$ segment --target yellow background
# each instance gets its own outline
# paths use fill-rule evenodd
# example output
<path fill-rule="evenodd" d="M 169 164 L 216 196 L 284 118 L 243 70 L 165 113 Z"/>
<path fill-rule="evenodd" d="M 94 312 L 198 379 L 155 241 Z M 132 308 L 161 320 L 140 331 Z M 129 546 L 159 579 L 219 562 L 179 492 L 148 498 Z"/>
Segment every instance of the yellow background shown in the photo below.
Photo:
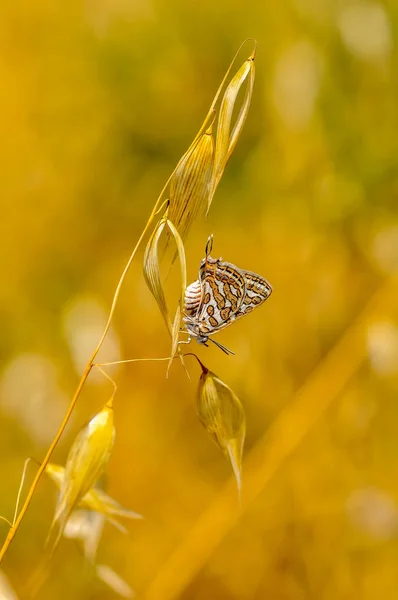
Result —
<path fill-rule="evenodd" d="M 275 291 L 263 307 L 216 337 L 237 354 L 228 358 L 215 347 L 202 348 L 192 342 L 191 349 L 236 392 L 246 409 L 247 433 L 243 469 L 243 504 L 240 512 L 229 465 L 195 418 L 195 393 L 200 372 L 193 359 L 187 359 L 191 381 L 177 363 L 166 381 L 164 363 L 138 363 L 111 371 L 120 388 L 115 400 L 116 443 L 107 474 L 108 492 L 122 504 L 145 515 L 145 521 L 127 522 L 128 537 L 107 525 L 99 547 L 98 561 L 109 565 L 144 599 L 288 600 L 398 599 L 398 296 L 396 278 L 398 267 L 398 109 L 397 3 L 302 0 L 279 2 L 114 0 L 2 2 L 0 8 L 0 265 L 1 370 L 0 377 L 0 513 L 11 519 L 24 460 L 29 456 L 42 459 L 103 326 L 117 280 L 164 183 L 197 131 L 238 44 L 250 35 L 258 40 L 256 85 L 247 123 L 216 194 L 208 220 L 196 223 L 186 244 L 189 282 L 195 279 L 208 234 L 214 233 L 214 255 L 267 277 Z M 156 305 L 142 280 L 142 248 L 124 286 L 108 343 L 101 353 L 101 360 L 168 356 L 169 340 Z M 2 567 L 22 599 L 22 587 L 37 565 L 54 509 L 55 487 L 43 479 L 30 509 Z M 83 569 L 82 557 L 74 543 L 64 539 L 54 559 L 51 577 L 38 597 L 100 600 L 117 596 Z M 99 374 L 91 376 L 53 460 L 62 464 L 77 429 L 108 399 L 112 388 Z"/>

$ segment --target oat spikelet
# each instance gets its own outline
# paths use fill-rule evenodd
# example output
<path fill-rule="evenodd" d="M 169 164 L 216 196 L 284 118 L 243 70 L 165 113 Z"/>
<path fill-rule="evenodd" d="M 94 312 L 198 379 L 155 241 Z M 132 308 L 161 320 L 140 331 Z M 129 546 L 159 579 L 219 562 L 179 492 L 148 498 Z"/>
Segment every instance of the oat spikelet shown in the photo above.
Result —
<path fill-rule="evenodd" d="M 157 303 L 168 330 L 171 334 L 171 324 L 160 274 L 159 253 L 159 241 L 166 224 L 167 219 L 163 218 L 157 224 L 149 240 L 145 250 L 143 262 L 143 271 L 145 280 L 148 287 L 155 299 Z"/>
<path fill-rule="evenodd" d="M 197 409 L 199 419 L 207 431 L 229 459 L 231 463 L 237 483 L 239 496 L 241 492 L 241 479 L 242 455 L 246 429 L 244 412 L 241 402 L 234 392 L 216 375 L 202 366 L 202 373 L 199 384 L 197 396 Z"/>
<path fill-rule="evenodd" d="M 208 200 L 207 212 L 209 211 L 213 197 L 219 182 L 222 176 L 227 163 L 235 147 L 244 125 L 250 105 L 255 77 L 254 52 L 245 62 L 234 76 L 226 89 L 221 103 L 217 131 L 213 171 L 211 179 L 211 188 Z M 233 113 L 239 92 L 247 78 L 247 85 L 242 105 L 235 123 L 232 123 L 232 119 Z"/>
<path fill-rule="evenodd" d="M 97 481 L 107 465 L 113 446 L 115 434 L 113 419 L 113 397 L 78 433 L 71 447 L 67 459 L 64 474 L 62 479 L 54 517 L 49 536 L 49 540 L 54 537 L 51 550 L 54 550 L 61 536 L 70 515 L 77 505 Z"/>
<path fill-rule="evenodd" d="M 185 239 L 190 227 L 196 218 L 203 215 L 207 209 L 214 158 L 214 143 L 212 125 L 200 136 L 180 161 L 170 182 L 170 208 L 169 217 L 179 231 L 182 238 Z"/>
<path fill-rule="evenodd" d="M 178 349 L 179 336 L 181 321 L 181 309 L 180 304 L 178 304 L 172 326 L 171 335 L 171 347 L 170 358 L 167 367 L 166 378 L 168 376 L 173 360 L 177 353 Z M 180 355 L 182 361 L 183 361 L 181 353 Z"/>
<path fill-rule="evenodd" d="M 132 519 L 143 519 L 142 515 L 124 507 L 115 500 L 100 488 L 92 487 L 81 499 L 77 506 L 79 508 L 94 511 L 104 515 L 109 520 L 114 517 L 122 517 Z M 45 472 L 56 485 L 60 488 L 64 479 L 65 469 L 60 465 L 49 463 L 46 467 Z"/>
<path fill-rule="evenodd" d="M 171 330 L 171 335 L 172 341 L 170 359 L 167 369 L 167 377 L 169 372 L 173 359 L 177 352 L 178 348 L 179 334 L 182 314 L 181 311 L 181 307 L 184 301 L 185 292 L 187 285 L 187 275 L 185 249 L 183 241 L 177 229 L 170 219 L 167 219 L 167 223 L 169 230 L 174 238 L 177 248 L 180 266 L 181 282 L 181 292 L 180 301 L 177 307 Z M 182 354 L 179 355 L 182 362 L 183 362 Z"/>
<path fill-rule="evenodd" d="M 166 226 L 168 231 L 175 241 L 177 249 L 177 254 L 179 258 L 181 278 L 181 299 L 185 291 L 187 278 L 186 273 L 186 261 L 184 245 L 182 239 L 173 223 L 165 215 L 157 225 L 149 240 L 145 251 L 143 265 L 144 277 L 148 287 L 157 302 L 160 310 L 173 341 L 173 348 L 176 343 L 176 328 L 178 333 L 180 318 L 175 317 L 173 325 L 171 323 L 164 291 L 161 279 L 159 259 L 159 244 L 160 238 Z"/>
<path fill-rule="evenodd" d="M 250 106 L 255 76 L 254 62 L 255 50 L 238 70 L 228 83 L 234 63 L 240 50 L 245 43 L 253 40 L 246 40 L 239 49 L 229 67 L 216 93 L 207 115 L 198 133 L 190 146 L 179 162 L 170 180 L 169 189 L 170 206 L 169 215 L 184 241 L 195 219 L 208 212 L 215 192 L 226 165 L 235 147 L 242 130 Z M 236 107 L 239 93 L 246 81 L 247 85 L 237 117 L 233 121 L 233 114 Z M 216 140 L 214 140 L 213 129 L 217 121 Z"/>
<path fill-rule="evenodd" d="M 181 300 L 183 299 L 185 294 L 185 290 L 187 286 L 187 279 L 186 258 L 184 245 L 182 237 L 179 234 L 177 229 L 169 217 L 166 222 L 169 230 L 171 233 L 175 241 L 180 264 L 181 284 Z"/>

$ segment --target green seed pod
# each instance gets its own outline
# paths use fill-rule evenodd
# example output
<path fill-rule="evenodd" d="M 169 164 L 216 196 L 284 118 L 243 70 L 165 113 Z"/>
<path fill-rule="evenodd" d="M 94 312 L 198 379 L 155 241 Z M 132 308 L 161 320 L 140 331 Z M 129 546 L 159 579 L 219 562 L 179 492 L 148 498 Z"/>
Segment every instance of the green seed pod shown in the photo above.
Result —
<path fill-rule="evenodd" d="M 239 494 L 241 490 L 241 472 L 243 447 L 245 436 L 245 415 L 241 402 L 232 390 L 212 372 L 203 367 L 203 372 L 200 378 L 197 396 L 197 404 L 198 416 L 202 424 L 231 462 L 237 483 Z"/>
<path fill-rule="evenodd" d="M 61 484 L 54 518 L 50 532 L 50 537 L 55 527 L 59 528 L 53 545 L 54 549 L 61 536 L 66 523 L 72 511 L 97 481 L 107 465 L 113 446 L 115 434 L 113 415 L 112 398 L 78 433 L 71 447 L 67 458 L 64 475 Z"/>

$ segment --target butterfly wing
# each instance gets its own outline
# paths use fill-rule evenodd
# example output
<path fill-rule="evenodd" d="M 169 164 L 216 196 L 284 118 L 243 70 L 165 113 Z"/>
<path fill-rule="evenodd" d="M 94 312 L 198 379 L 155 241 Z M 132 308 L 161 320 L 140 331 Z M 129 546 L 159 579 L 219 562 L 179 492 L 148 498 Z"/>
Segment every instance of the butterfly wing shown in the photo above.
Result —
<path fill-rule="evenodd" d="M 184 312 L 186 316 L 184 321 L 189 324 L 189 332 L 196 336 L 208 336 L 216 333 L 262 304 L 272 293 L 272 288 L 268 281 L 256 273 L 242 270 L 230 263 L 207 256 L 201 263 L 199 271 L 199 278 L 186 289 Z"/>
<path fill-rule="evenodd" d="M 244 298 L 239 310 L 239 317 L 249 313 L 268 299 L 272 292 L 272 287 L 266 279 L 255 273 L 249 271 L 245 271 L 241 271 L 245 281 L 245 287 L 246 289 Z"/>
<path fill-rule="evenodd" d="M 228 262 L 214 261 L 217 265 L 212 264 L 204 270 L 202 281 L 202 298 L 197 317 L 201 332 L 205 335 L 210 335 L 219 331 L 253 310 L 264 302 L 272 294 L 272 287 L 266 279 L 256 273 L 242 270 Z"/>
<path fill-rule="evenodd" d="M 240 309 L 246 293 L 245 285 L 245 281 L 240 270 L 230 263 L 224 262 L 220 259 L 215 259 L 208 257 L 201 262 L 199 274 L 199 279 L 201 283 L 202 292 L 201 301 L 197 315 L 197 319 L 200 330 L 203 335 L 210 335 L 217 332 L 221 329 L 232 323 Z"/>

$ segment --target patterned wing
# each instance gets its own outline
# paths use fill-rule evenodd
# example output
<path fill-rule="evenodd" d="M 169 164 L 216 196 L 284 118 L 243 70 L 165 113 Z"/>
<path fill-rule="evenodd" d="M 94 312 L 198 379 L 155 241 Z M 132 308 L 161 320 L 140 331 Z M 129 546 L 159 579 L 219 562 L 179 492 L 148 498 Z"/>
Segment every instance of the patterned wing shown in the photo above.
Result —
<path fill-rule="evenodd" d="M 239 317 L 249 313 L 255 308 L 261 305 L 272 293 L 272 287 L 266 279 L 255 273 L 249 271 L 245 271 L 241 271 L 245 281 L 246 292 L 239 311 Z"/>
<path fill-rule="evenodd" d="M 224 262 L 220 259 L 215 259 L 208 257 L 201 262 L 199 274 L 201 285 L 202 296 L 198 312 L 196 317 L 199 328 L 202 335 L 210 335 L 217 332 L 233 322 L 240 310 L 246 294 L 245 281 L 241 271 L 236 267 L 230 263 Z"/>
<path fill-rule="evenodd" d="M 188 286 L 185 296 L 184 318 L 187 328 L 191 334 L 197 337 L 206 337 L 216 333 L 262 304 L 272 293 L 272 288 L 268 281 L 256 273 L 243 270 L 230 263 L 207 256 L 201 263 L 199 271 L 199 279 Z"/>
<path fill-rule="evenodd" d="M 203 335 L 211 335 L 219 331 L 250 312 L 263 303 L 272 294 L 272 287 L 266 279 L 255 273 L 242 270 L 229 263 L 222 262 L 217 265 L 214 276 L 206 271 L 203 281 L 204 298 L 198 316 L 198 322 L 200 330 Z M 236 297 L 231 298 L 230 292 Z"/>

